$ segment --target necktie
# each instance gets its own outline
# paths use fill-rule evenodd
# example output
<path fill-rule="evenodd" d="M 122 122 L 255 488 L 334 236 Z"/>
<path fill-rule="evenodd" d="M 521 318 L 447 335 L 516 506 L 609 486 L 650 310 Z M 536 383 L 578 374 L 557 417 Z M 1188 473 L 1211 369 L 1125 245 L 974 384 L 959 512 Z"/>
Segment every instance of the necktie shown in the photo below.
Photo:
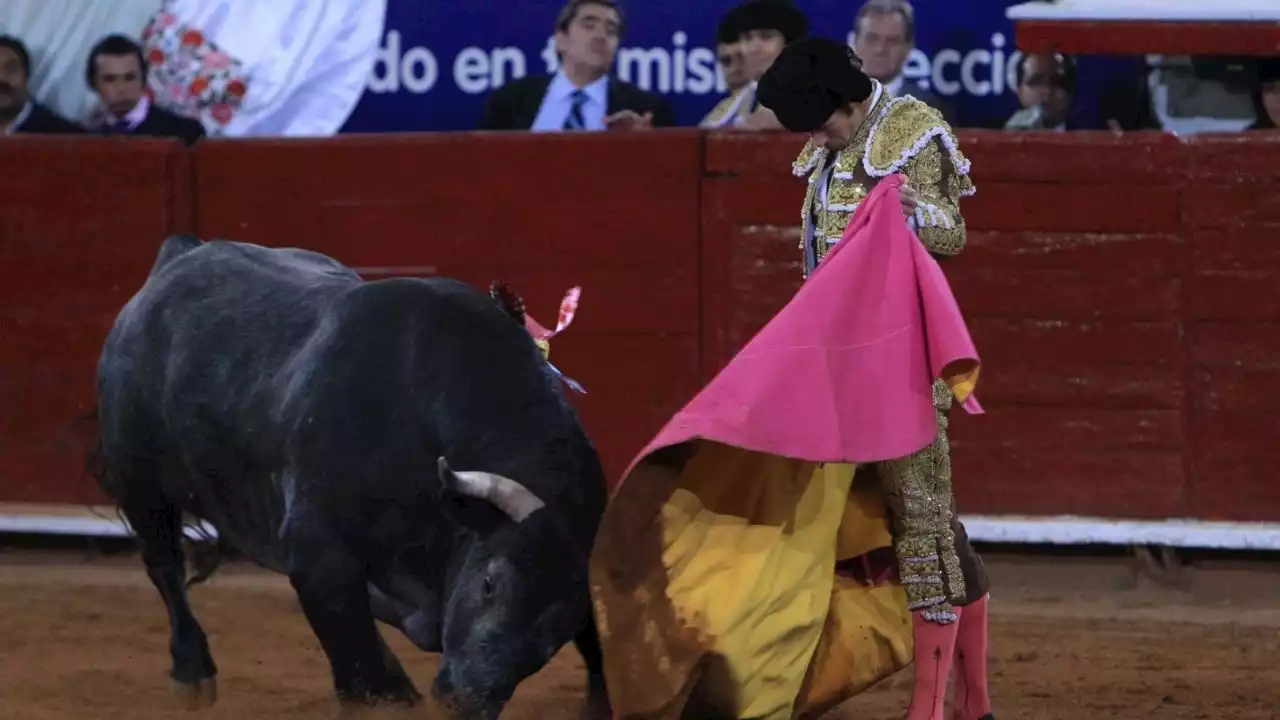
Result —
<path fill-rule="evenodd" d="M 572 95 L 572 105 L 569 113 L 563 125 L 563 130 L 585 130 L 586 126 L 583 114 L 583 107 L 587 99 L 587 95 L 584 91 L 579 89 L 574 91 Z"/>

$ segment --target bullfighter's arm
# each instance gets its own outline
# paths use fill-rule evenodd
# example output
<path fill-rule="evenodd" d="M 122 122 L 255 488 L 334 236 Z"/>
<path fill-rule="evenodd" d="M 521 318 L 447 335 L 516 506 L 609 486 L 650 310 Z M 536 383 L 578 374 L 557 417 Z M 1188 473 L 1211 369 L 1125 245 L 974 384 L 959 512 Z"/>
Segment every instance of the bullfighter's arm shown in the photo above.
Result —
<path fill-rule="evenodd" d="M 966 240 L 965 221 L 959 209 L 960 198 L 974 193 L 974 186 L 969 176 L 970 164 L 960 150 L 958 138 L 937 109 L 911 97 L 900 97 L 893 100 L 871 131 L 864 167 L 872 177 L 884 177 L 899 172 L 905 174 L 918 195 L 918 207 L 913 223 L 918 236 L 932 254 L 952 257 L 963 250 Z"/>
<path fill-rule="evenodd" d="M 960 197 L 972 192 L 973 186 L 968 176 L 959 173 L 951 156 L 946 152 L 942 138 L 934 137 L 906 164 L 905 173 L 918 196 L 915 224 L 917 235 L 931 253 L 946 256 L 958 255 L 964 248 L 966 239 L 965 220 L 959 208 Z"/>

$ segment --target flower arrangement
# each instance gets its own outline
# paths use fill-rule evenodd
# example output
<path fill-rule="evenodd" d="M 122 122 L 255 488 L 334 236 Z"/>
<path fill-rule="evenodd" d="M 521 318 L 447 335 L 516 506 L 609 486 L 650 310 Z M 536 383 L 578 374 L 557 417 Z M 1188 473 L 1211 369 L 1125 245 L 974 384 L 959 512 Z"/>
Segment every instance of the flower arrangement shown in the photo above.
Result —
<path fill-rule="evenodd" d="M 241 62 L 207 39 L 200 30 L 182 22 L 173 13 L 162 11 L 154 15 L 143 31 L 142 46 L 150 68 L 149 89 L 154 100 L 169 110 L 201 121 L 212 135 L 217 135 L 229 124 L 241 107 L 249 88 L 249 81 Z"/>

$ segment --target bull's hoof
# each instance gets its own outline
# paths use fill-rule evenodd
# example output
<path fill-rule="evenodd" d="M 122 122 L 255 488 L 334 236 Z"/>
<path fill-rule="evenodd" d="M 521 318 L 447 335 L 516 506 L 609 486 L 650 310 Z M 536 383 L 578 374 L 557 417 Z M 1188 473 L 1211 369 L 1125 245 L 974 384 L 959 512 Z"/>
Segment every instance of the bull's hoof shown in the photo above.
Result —
<path fill-rule="evenodd" d="M 210 707 L 217 702 L 217 682 L 215 677 L 208 677 L 192 683 L 174 681 L 174 691 L 182 706 L 188 710 L 197 710 Z"/>
<path fill-rule="evenodd" d="M 399 700 L 395 701 L 388 700 L 380 701 L 352 702 L 354 701 L 339 701 L 338 720 L 391 720 L 399 718 L 412 718 L 416 719 L 421 717 L 418 708 L 419 703 Z"/>
<path fill-rule="evenodd" d="M 587 690 L 589 695 L 595 697 L 607 697 L 607 688 L 605 678 L 603 674 L 588 674 Z"/>
<path fill-rule="evenodd" d="M 423 696 L 411 685 L 393 690 L 379 694 L 371 694 L 361 693 L 357 695 L 340 693 L 338 697 L 340 711 L 338 716 L 343 720 L 350 718 L 364 718 L 372 712 L 383 718 L 386 712 L 391 711 L 393 716 L 397 716 L 396 712 L 414 709 L 422 704 Z"/>

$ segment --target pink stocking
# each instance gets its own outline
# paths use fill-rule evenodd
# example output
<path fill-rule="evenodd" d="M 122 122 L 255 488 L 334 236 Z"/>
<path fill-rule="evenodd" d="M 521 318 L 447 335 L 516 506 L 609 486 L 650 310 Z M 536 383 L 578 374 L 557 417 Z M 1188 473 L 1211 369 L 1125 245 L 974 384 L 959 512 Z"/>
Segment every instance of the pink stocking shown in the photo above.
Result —
<path fill-rule="evenodd" d="M 959 621 L 941 624 L 925 619 L 922 611 L 913 612 L 914 656 L 914 686 L 911 704 L 906 720 L 943 720 L 943 712 L 946 689 L 956 645 Z"/>
<path fill-rule="evenodd" d="M 953 702 L 954 707 L 953 720 L 982 720 L 992 718 L 988 686 L 988 616 L 987 609 L 989 595 L 984 595 L 980 600 L 959 609 L 960 617 L 955 650 L 956 681 Z"/>

